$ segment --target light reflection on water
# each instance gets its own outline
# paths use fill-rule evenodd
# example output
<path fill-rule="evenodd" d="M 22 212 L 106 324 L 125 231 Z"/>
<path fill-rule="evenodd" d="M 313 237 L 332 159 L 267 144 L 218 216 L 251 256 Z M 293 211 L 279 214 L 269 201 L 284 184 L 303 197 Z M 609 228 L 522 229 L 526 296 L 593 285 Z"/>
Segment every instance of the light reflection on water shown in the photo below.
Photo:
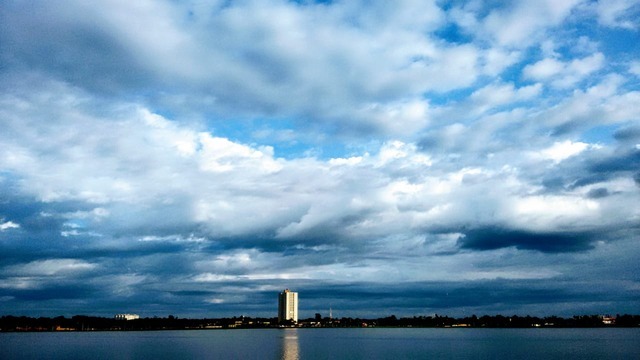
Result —
<path fill-rule="evenodd" d="M 299 345 L 298 330 L 299 329 L 295 328 L 287 329 L 283 330 L 281 353 L 281 360 L 299 360 L 300 358 L 299 351 L 300 353 Z"/>

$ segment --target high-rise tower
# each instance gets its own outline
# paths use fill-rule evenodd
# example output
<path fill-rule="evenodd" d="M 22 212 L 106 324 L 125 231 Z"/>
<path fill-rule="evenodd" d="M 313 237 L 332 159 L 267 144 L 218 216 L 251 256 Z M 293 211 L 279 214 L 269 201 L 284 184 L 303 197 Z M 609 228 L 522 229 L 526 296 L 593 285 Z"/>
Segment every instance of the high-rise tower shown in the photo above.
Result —
<path fill-rule="evenodd" d="M 298 293 L 290 291 L 289 289 L 285 289 L 284 291 L 279 294 L 278 301 L 278 322 L 281 323 L 287 321 L 292 321 L 297 323 L 298 319 Z"/>

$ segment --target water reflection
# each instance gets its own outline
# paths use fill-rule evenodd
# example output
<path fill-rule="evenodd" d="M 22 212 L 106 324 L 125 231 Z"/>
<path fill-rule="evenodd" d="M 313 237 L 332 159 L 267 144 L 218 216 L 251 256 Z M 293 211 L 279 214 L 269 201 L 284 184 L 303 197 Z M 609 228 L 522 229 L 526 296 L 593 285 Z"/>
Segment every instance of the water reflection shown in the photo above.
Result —
<path fill-rule="evenodd" d="M 282 330 L 282 335 L 281 360 L 299 360 L 299 350 L 298 329 L 294 328 L 288 328 Z"/>

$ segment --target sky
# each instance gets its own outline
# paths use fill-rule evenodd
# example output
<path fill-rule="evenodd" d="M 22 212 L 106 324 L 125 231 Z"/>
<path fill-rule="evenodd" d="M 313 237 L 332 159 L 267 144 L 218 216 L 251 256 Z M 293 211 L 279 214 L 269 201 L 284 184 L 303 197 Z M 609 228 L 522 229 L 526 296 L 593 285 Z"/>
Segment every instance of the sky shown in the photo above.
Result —
<path fill-rule="evenodd" d="M 356 317 L 507 314 L 558 315 L 640 313 L 640 2 L 635 0 L 446 1 L 345 1 L 223 0 L 159 1 L 4 0 L 0 4 L 0 314 L 36 316 L 138 314 L 142 316 L 217 317 L 242 315 L 276 317 L 278 293 L 286 288 L 299 292 L 301 318 L 332 312 L 334 317 Z"/>

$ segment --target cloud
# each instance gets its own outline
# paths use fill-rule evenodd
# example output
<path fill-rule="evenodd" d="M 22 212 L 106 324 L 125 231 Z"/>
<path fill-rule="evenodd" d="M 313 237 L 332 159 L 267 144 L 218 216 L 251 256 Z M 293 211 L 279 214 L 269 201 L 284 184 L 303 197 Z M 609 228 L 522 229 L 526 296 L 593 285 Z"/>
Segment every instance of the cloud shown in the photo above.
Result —
<path fill-rule="evenodd" d="M 407 3 L 392 9 L 381 6 L 368 6 L 365 12 L 347 5 L 323 6 L 303 6 L 277 1 L 269 5 L 250 2 L 226 6 L 142 2 L 137 4 L 106 3 L 91 7 L 70 0 L 65 6 L 30 9 L 28 5 L 12 3 L 4 13 L 8 31 L 3 32 L 7 44 L 15 44 L 5 49 L 7 64 L 24 63 L 90 90 L 111 93 L 124 91 L 133 94 L 157 87 L 165 89 L 148 99 L 153 105 L 172 108 L 182 113 L 212 113 L 217 117 L 247 117 L 256 114 L 312 118 L 316 122 L 341 127 L 346 133 L 362 128 L 378 133 L 389 128 L 368 116 L 360 116 L 359 111 L 370 104 L 411 99 L 428 90 L 444 91 L 471 84 L 477 77 L 478 49 L 468 44 L 444 45 L 423 36 L 423 32 L 433 28 L 441 22 L 441 10 L 431 2 Z M 74 8 L 85 15 L 82 20 L 69 12 Z M 197 96 L 183 97 L 180 92 L 194 92 Z M 355 124 L 344 123 L 345 117 L 355 120 Z M 33 32 L 18 29 L 33 28 Z"/>
<path fill-rule="evenodd" d="M 637 15 L 640 11 L 640 7 L 636 2 L 629 0 L 606 0 L 602 1 L 598 1 L 596 7 L 599 23 L 605 26 L 616 27 L 633 30 L 637 30 L 638 24 L 633 20 L 635 15 Z"/>
<path fill-rule="evenodd" d="M 531 99 L 538 95 L 542 90 L 541 84 L 534 84 L 516 89 L 512 83 L 504 84 L 495 83 L 486 86 L 475 91 L 470 95 L 469 100 L 472 102 L 468 105 L 473 108 L 470 110 L 479 114 L 489 111 L 495 111 L 499 109 L 503 106 L 512 106 L 513 104 Z"/>
<path fill-rule="evenodd" d="M 566 141 L 564 142 L 557 142 L 552 146 L 548 148 L 541 151 L 539 155 L 543 158 L 552 160 L 556 162 L 559 162 L 572 156 L 574 156 L 587 149 L 589 146 L 587 143 Z"/>
<path fill-rule="evenodd" d="M 629 72 L 637 76 L 640 76 L 640 61 L 634 61 L 630 63 L 629 68 Z"/>
<path fill-rule="evenodd" d="M 561 72 L 564 68 L 564 64 L 556 59 L 551 58 L 547 58 L 525 68 L 524 72 L 527 77 L 535 79 L 546 79 L 555 75 Z"/>
<path fill-rule="evenodd" d="M 529 43 L 535 39 L 541 39 L 546 30 L 561 23 L 581 1 L 577 0 L 572 0 L 563 2 L 547 1 L 542 1 L 534 3 L 523 1 L 517 1 L 512 3 L 508 6 L 491 10 L 487 16 L 482 19 L 482 28 L 496 41 L 500 44 L 514 47 L 518 47 Z"/>
<path fill-rule="evenodd" d="M 8 221 L 0 223 L 0 231 L 3 231 L 11 229 L 16 229 L 20 228 L 20 225 L 11 221 Z"/>
<path fill-rule="evenodd" d="M 590 74 L 600 69 L 604 64 L 604 57 L 602 53 L 597 53 L 581 59 L 575 59 L 568 63 L 563 62 L 554 58 L 546 58 L 534 64 L 525 66 L 523 72 L 524 78 L 540 81 L 546 81 L 550 82 L 552 86 L 563 88 L 569 87 L 580 81 Z"/>
<path fill-rule="evenodd" d="M 576 91 L 555 105 L 540 112 L 539 119 L 550 126 L 555 127 L 553 131 L 554 135 L 564 135 L 574 132 L 581 132 L 590 127 L 598 125 L 607 125 L 627 122 L 634 118 L 633 112 L 636 108 L 635 101 L 640 95 L 637 91 L 626 91 L 623 86 L 622 79 L 617 76 L 610 76 L 599 83 L 582 90 Z"/>

